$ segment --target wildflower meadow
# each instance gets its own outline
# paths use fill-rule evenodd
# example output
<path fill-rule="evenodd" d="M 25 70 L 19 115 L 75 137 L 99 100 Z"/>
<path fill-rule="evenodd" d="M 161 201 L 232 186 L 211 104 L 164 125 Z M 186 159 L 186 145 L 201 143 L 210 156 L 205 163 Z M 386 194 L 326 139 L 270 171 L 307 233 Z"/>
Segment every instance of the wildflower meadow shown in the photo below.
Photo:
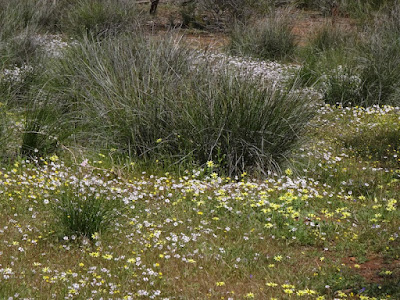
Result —
<path fill-rule="evenodd" d="M 400 299 L 400 117 L 398 52 L 397 1 L 394 10 L 369 0 L 363 6 L 341 0 L 341 22 L 358 21 L 347 32 L 334 21 L 327 4 L 296 0 L 283 10 L 274 0 L 262 5 L 253 1 L 241 1 L 230 7 L 230 1 L 218 1 L 218 7 L 206 0 L 181 6 L 174 1 L 159 4 L 157 15 L 148 16 L 147 5 L 121 0 L 38 1 L 0 0 L 0 299 L 260 299 L 367 300 Z M 225 46 L 205 49 L 188 44 L 187 36 L 196 34 L 203 38 L 215 33 L 226 38 Z M 327 23 L 307 36 L 296 36 L 302 15 L 315 13 Z M 336 26 L 334 34 L 325 27 Z"/>

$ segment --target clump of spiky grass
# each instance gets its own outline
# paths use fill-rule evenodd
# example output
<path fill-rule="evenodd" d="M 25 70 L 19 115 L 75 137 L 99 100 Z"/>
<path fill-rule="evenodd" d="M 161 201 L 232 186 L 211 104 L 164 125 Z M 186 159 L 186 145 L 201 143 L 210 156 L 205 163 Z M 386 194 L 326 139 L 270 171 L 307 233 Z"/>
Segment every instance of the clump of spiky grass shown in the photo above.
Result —
<path fill-rule="evenodd" d="M 270 14 L 263 20 L 250 25 L 245 24 L 236 24 L 230 34 L 230 42 L 228 46 L 228 51 L 235 55 L 242 55 L 251 56 L 262 59 L 273 60 L 279 60 L 287 58 L 291 56 L 296 48 L 295 38 L 291 31 L 290 19 L 286 13 L 275 12 L 275 13 Z"/>
<path fill-rule="evenodd" d="M 65 185 L 56 197 L 53 204 L 53 209 L 58 227 L 58 232 L 60 235 L 69 237 L 74 236 L 80 236 L 92 239 L 96 233 L 100 233 L 106 231 L 116 216 L 116 212 L 115 208 L 119 205 L 116 202 L 105 195 L 88 191 L 83 188 L 78 186 L 76 187 Z"/>
<path fill-rule="evenodd" d="M 398 19 L 398 15 L 400 11 L 400 3 L 392 7 L 390 11 L 381 18 L 375 20 L 375 24 L 368 29 L 365 35 L 364 42 L 358 49 L 359 54 L 358 61 L 361 70 L 362 88 L 362 100 L 366 105 L 377 104 L 398 104 L 400 100 L 392 98 L 396 91 L 400 86 L 400 44 L 399 40 L 400 34 L 400 23 Z"/>
<path fill-rule="evenodd" d="M 135 4 L 131 1 L 117 0 L 119 1 L 105 0 L 78 0 L 72 5 L 70 5 L 66 13 L 61 19 L 61 29 L 66 32 L 78 37 L 81 37 L 88 34 L 99 37 L 117 33 L 126 30 L 127 28 L 134 29 L 136 20 L 139 13 Z"/>
<path fill-rule="evenodd" d="M 400 32 L 398 18 L 399 5 L 397 4 L 388 12 L 380 14 L 380 19 L 376 18 L 373 24 L 368 27 L 359 38 L 355 37 L 349 39 L 349 35 L 345 33 L 328 33 L 325 29 L 311 42 L 302 68 L 299 75 L 306 84 L 322 84 L 326 102 L 332 104 L 336 103 L 366 106 L 398 103 L 398 91 L 400 84 L 400 45 L 399 40 Z"/>
<path fill-rule="evenodd" d="M 145 158 L 164 159 L 170 162 L 192 162 L 203 164 L 211 160 L 217 162 L 230 174 L 252 169 L 263 171 L 279 168 L 294 146 L 313 111 L 306 99 L 269 87 L 263 87 L 250 79 L 243 78 L 224 68 L 218 70 L 200 64 L 194 53 L 179 46 L 172 39 L 152 40 L 139 35 L 105 39 L 101 42 L 87 39 L 69 51 L 66 56 L 53 63 L 49 75 L 51 79 L 47 86 L 48 92 L 52 94 L 52 99 L 68 106 L 85 143 L 115 148 L 134 156 Z"/>

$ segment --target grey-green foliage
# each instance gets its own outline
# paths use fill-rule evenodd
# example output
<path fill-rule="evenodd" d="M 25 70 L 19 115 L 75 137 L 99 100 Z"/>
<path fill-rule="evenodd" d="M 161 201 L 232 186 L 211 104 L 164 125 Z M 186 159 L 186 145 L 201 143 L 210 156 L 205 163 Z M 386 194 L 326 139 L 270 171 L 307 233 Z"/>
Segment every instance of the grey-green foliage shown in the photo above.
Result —
<path fill-rule="evenodd" d="M 391 104 L 398 105 L 399 101 L 400 73 L 400 40 L 399 5 L 395 5 L 388 12 L 381 12 L 369 26 L 365 27 L 359 36 L 353 36 L 343 33 L 333 31 L 329 33 L 324 29 L 311 41 L 305 56 L 304 62 L 299 75 L 306 84 L 323 84 L 325 96 L 325 101 L 332 104 L 337 103 L 367 106 L 379 104 Z"/>
<path fill-rule="evenodd" d="M 400 23 L 399 19 L 400 9 L 400 5 L 396 4 L 387 13 L 375 20 L 375 24 L 371 25 L 366 31 L 364 41 L 358 49 L 359 54 L 357 60 L 361 70 L 362 88 L 362 95 L 363 101 L 367 104 L 384 104 L 389 103 L 398 105 L 400 100 L 393 97 L 397 92 L 400 87 Z"/>
<path fill-rule="evenodd" d="M 80 137 L 85 145 L 98 145 L 115 148 L 135 156 L 166 160 L 174 162 L 194 162 L 203 164 L 209 160 L 217 162 L 230 174 L 252 169 L 264 171 L 278 168 L 296 144 L 305 125 L 314 113 L 306 99 L 270 88 L 264 88 L 252 80 L 239 77 L 221 66 L 219 70 L 202 64 L 193 52 L 181 47 L 170 38 L 158 40 L 139 35 L 131 36 L 126 35 L 98 41 L 87 39 L 72 48 L 64 57 L 52 62 L 49 67 L 46 91 L 54 101 L 63 103 L 67 112 L 68 120 L 81 130 Z"/>
<path fill-rule="evenodd" d="M 359 77 L 359 70 L 354 60 L 354 50 L 350 47 L 354 47 L 358 42 L 356 34 L 350 30 L 341 27 L 336 25 L 325 24 L 312 35 L 306 46 L 301 52 L 303 60 L 298 76 L 303 84 L 310 85 L 322 89 L 325 102 L 331 104 L 340 103 L 344 105 L 349 105 L 356 102 L 360 97 L 361 80 Z"/>
<path fill-rule="evenodd" d="M 25 1 L 10 1 L 2 0 L 0 3 L 0 63 L 8 65 L 18 65 L 20 66 L 29 61 L 36 55 L 36 51 L 38 47 L 33 38 L 38 29 L 38 25 L 32 12 L 34 8 L 32 2 Z"/>
<path fill-rule="evenodd" d="M 84 35 L 103 36 L 118 33 L 125 30 L 135 30 L 137 20 L 139 13 L 134 1 L 124 0 L 75 0 L 73 4 L 69 5 L 64 14 L 60 20 L 60 26 L 62 31 L 78 37 L 86 36 Z"/>
<path fill-rule="evenodd" d="M 271 14 L 270 14 L 264 19 L 255 23 L 245 24 L 241 24 L 237 23 L 233 28 L 230 34 L 230 41 L 227 49 L 234 55 L 240 55 L 251 56 L 262 59 L 275 60 L 285 59 L 291 56 L 294 52 L 296 48 L 295 38 L 291 30 L 292 28 L 288 14 L 276 12 Z"/>
<path fill-rule="evenodd" d="M 196 1 L 184 1 L 180 9 L 183 25 L 184 26 L 206 28 L 230 29 L 234 22 L 245 22 L 258 16 L 263 15 L 273 7 L 274 1 L 270 0 L 259 1 L 257 0 L 198 0 Z"/>

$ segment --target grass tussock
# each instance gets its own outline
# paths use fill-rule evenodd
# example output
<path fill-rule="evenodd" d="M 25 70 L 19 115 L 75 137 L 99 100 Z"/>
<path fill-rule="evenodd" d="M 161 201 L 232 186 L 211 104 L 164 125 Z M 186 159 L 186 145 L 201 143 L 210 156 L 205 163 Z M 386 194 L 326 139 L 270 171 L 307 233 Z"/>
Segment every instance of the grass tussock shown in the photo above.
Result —
<path fill-rule="evenodd" d="M 270 88 L 262 88 L 250 79 L 239 78 L 227 70 L 216 71 L 196 63 L 196 54 L 181 48 L 172 40 L 150 41 L 141 36 L 126 36 L 116 39 L 110 39 L 100 42 L 88 39 L 76 46 L 60 60 L 53 62 L 48 74 L 50 79 L 46 88 L 52 95 L 53 100 L 67 105 L 79 126 L 88 130 L 85 134 L 86 138 L 105 147 L 114 147 L 123 152 L 140 157 L 163 157 L 172 162 L 186 162 L 191 161 L 201 164 L 211 161 L 220 162 L 222 168 L 231 174 L 254 168 L 260 171 L 271 169 L 277 169 L 289 154 L 305 126 L 313 113 L 307 101 L 289 92 L 283 92 Z"/>
<path fill-rule="evenodd" d="M 376 18 L 374 24 L 366 27 L 363 31 L 354 36 L 324 29 L 310 42 L 308 50 L 304 52 L 304 62 L 299 75 L 306 84 L 318 86 L 323 92 L 325 102 L 332 104 L 370 106 L 376 104 L 380 105 L 385 104 L 398 105 L 398 90 L 400 82 L 399 55 L 399 45 L 398 41 L 399 29 L 397 14 L 399 5 L 395 5 L 391 11 L 383 12 Z"/>
<path fill-rule="evenodd" d="M 98 0 L 94 1 L 90 0 L 79 0 L 68 6 L 65 16 L 61 18 L 60 26 L 63 31 L 77 37 L 81 37 L 86 35 L 90 35 L 99 37 L 118 33 L 130 30 L 137 30 L 137 23 L 138 15 L 140 14 L 135 3 L 131 1 L 125 0 L 111 1 L 113 0 Z"/>
<path fill-rule="evenodd" d="M 62 188 L 59 194 L 55 195 L 56 199 L 52 202 L 55 218 L 56 232 L 62 237 L 81 237 L 91 239 L 97 239 L 98 235 L 106 231 L 109 226 L 111 226 L 117 215 L 117 207 L 121 206 L 118 201 L 109 199 L 109 197 L 91 191 L 87 191 L 85 185 L 81 183 L 76 189 L 66 186 Z"/>
<path fill-rule="evenodd" d="M 276 12 L 266 16 L 266 18 L 261 21 L 249 25 L 239 23 L 234 26 L 230 34 L 230 42 L 228 46 L 229 52 L 235 55 L 239 55 L 250 56 L 266 60 L 281 60 L 290 58 L 296 48 L 295 38 L 291 31 L 292 27 L 287 13 Z"/>

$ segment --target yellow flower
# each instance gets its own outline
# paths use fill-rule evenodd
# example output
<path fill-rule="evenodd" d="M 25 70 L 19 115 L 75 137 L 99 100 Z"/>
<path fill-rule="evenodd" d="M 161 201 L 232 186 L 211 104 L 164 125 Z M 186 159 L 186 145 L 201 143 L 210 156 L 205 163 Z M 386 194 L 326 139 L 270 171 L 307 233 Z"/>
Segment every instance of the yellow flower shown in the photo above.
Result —
<path fill-rule="evenodd" d="M 293 173 L 293 171 L 289 168 L 285 170 L 285 173 L 287 176 L 291 176 Z"/>
<path fill-rule="evenodd" d="M 102 256 L 103 258 L 107 260 L 111 260 L 113 256 L 109 254 L 106 254 Z"/>
<path fill-rule="evenodd" d="M 216 285 L 219 286 L 224 286 L 225 284 L 225 282 L 216 282 Z"/>
<path fill-rule="evenodd" d="M 213 168 L 214 166 L 214 162 L 212 161 L 207 161 L 206 165 L 207 165 L 208 168 Z"/>
<path fill-rule="evenodd" d="M 280 255 L 276 255 L 278 256 L 274 256 L 274 260 L 278 262 L 280 262 L 281 261 L 283 257 Z"/>
<path fill-rule="evenodd" d="M 278 286 L 278 284 L 271 282 L 267 282 L 266 285 L 270 287 L 274 287 Z"/>
<path fill-rule="evenodd" d="M 92 252 L 88 254 L 92 257 L 99 257 L 100 256 L 99 252 Z"/>
<path fill-rule="evenodd" d="M 53 162 L 57 161 L 59 159 L 57 155 L 54 155 L 50 157 L 50 160 Z"/>
<path fill-rule="evenodd" d="M 131 258 L 126 261 L 129 263 L 135 263 L 136 261 L 136 259 L 135 258 Z"/>
<path fill-rule="evenodd" d="M 161 143 L 162 141 L 162 139 L 160 138 L 156 140 L 156 143 Z"/>
<path fill-rule="evenodd" d="M 250 292 L 246 294 L 245 298 L 254 298 L 254 294 Z"/>

